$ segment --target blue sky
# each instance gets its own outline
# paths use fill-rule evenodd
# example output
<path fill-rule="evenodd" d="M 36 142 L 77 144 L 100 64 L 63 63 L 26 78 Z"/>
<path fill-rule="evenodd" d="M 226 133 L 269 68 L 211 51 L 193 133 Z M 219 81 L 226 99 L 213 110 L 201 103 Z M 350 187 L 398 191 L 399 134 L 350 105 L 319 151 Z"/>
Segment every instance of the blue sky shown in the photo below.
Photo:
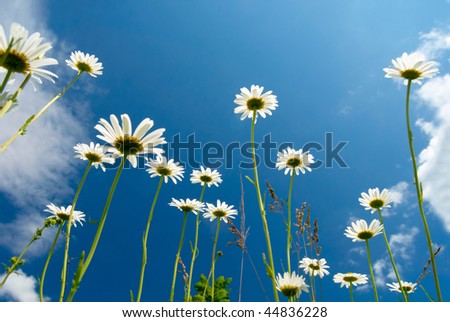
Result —
<path fill-rule="evenodd" d="M 268 119 L 259 119 L 256 128 L 256 141 L 270 133 L 274 143 L 292 142 L 297 150 L 310 141 L 325 145 L 325 133 L 332 133 L 335 146 L 340 141 L 348 142 L 340 154 L 349 167 L 343 168 L 336 163 L 296 178 L 293 201 L 297 208 L 304 201 L 311 205 L 313 216 L 319 219 L 322 256 L 329 262 L 331 275 L 321 281 L 323 301 L 348 301 L 348 292 L 332 282 L 334 273 L 352 271 L 369 274 L 363 248 L 342 235 L 351 220 L 375 218 L 358 204 L 360 193 L 374 187 L 391 188 L 397 198 L 386 219 L 386 227 L 404 280 L 415 281 L 428 258 L 423 230 L 415 200 L 404 119 L 405 86 L 385 78 L 382 69 L 404 52 L 422 51 L 441 64 L 439 77 L 413 88 L 412 113 L 415 140 L 427 202 L 426 206 L 434 242 L 444 247 L 437 259 L 444 298 L 449 299 L 450 261 L 447 248 L 450 225 L 448 196 L 449 154 L 446 138 L 450 138 L 449 97 L 445 90 L 449 84 L 450 17 L 448 1 L 371 1 L 270 1 L 154 1 L 112 2 L 15 1 L 0 0 L 7 9 L 0 13 L 0 23 L 7 28 L 12 21 L 19 22 L 33 32 L 38 31 L 55 45 L 49 56 L 59 59 L 59 65 L 53 69 L 60 77 L 56 85 L 44 83 L 35 94 L 30 89 L 24 93 L 22 106 L 8 119 L 0 120 L 2 142 L 30 114 L 35 111 L 74 76 L 64 62 L 74 49 L 95 54 L 104 65 L 104 74 L 96 79 L 86 76 L 33 128 L 0 157 L 0 210 L 0 261 L 5 262 L 19 251 L 45 215 L 42 211 L 49 202 L 69 205 L 85 164 L 72 158 L 75 143 L 96 141 L 94 126 L 100 117 L 108 118 L 110 114 L 129 114 L 135 127 L 146 116 L 155 121 L 156 128 L 166 128 L 165 138 L 170 144 L 177 133 L 184 141 L 192 132 L 203 147 L 209 141 L 225 146 L 231 142 L 249 142 L 251 121 L 241 121 L 233 112 L 235 95 L 241 87 L 258 84 L 278 95 L 279 107 Z M 128 301 L 129 291 L 137 289 L 141 251 L 141 237 L 157 182 L 141 169 L 127 168 L 122 175 L 97 253 L 76 297 L 77 301 Z M 183 183 L 163 185 L 149 239 L 149 261 L 143 301 L 165 301 L 169 296 L 172 266 L 182 222 L 181 212 L 167 205 L 171 198 L 199 198 L 200 187 L 191 185 L 188 179 L 192 169 L 188 165 Z M 272 298 L 269 278 L 265 276 L 261 256 L 266 247 L 253 187 L 245 181 L 246 222 L 250 229 L 248 247 L 268 294 Z M 99 219 L 114 173 L 92 170 L 76 207 L 94 219 Z M 215 202 L 217 198 L 239 207 L 239 175 L 251 175 L 251 170 L 239 168 L 240 156 L 235 151 L 231 168 L 220 167 L 224 182 L 220 187 L 207 189 L 204 201 Z M 0 300 L 33 299 L 33 277 L 39 277 L 54 231 L 49 231 L 46 238 L 30 250 L 23 272 L 30 282 L 27 297 L 12 291 L 0 293 Z M 238 299 L 240 249 L 225 245 L 234 237 L 223 227 L 218 247 L 224 254 L 217 264 L 216 274 L 233 278 L 231 300 Z M 373 240 L 372 249 L 382 301 L 398 300 L 382 283 L 392 281 L 382 236 Z M 285 251 L 285 234 L 281 215 L 270 214 L 268 219 L 273 244 L 276 270 L 281 272 Z M 204 220 L 201 227 L 201 249 L 194 279 L 209 270 L 214 225 Z M 242 300 L 264 302 L 265 298 L 250 265 L 246 260 Z M 59 276 L 63 247 L 60 243 L 49 271 L 45 294 L 54 301 L 59 291 Z M 289 178 L 279 171 L 261 166 L 260 181 L 268 180 L 283 199 L 287 197 Z M 89 246 L 95 231 L 94 224 L 74 229 L 71 257 L 76 257 Z M 182 259 L 187 263 L 190 256 L 188 246 L 193 237 L 194 218 L 190 218 Z M 358 300 L 372 300 L 371 288 L 362 288 L 355 294 Z M 429 275 L 423 285 L 433 295 L 433 284 Z M 410 299 L 420 301 L 427 299 L 419 289 Z M 325 160 L 325 151 L 312 151 L 316 159 Z M 182 283 L 178 278 L 178 300 L 182 292 Z"/>

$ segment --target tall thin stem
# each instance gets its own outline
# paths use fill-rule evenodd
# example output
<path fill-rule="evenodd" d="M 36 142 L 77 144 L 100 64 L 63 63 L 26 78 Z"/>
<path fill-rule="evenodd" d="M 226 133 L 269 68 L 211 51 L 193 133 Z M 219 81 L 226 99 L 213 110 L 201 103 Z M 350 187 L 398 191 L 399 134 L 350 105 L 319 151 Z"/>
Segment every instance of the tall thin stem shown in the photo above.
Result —
<path fill-rule="evenodd" d="M 14 101 L 23 90 L 26 85 L 30 79 L 32 74 L 30 72 L 25 78 L 14 94 L 12 96 L 2 108 L 0 111 L 0 117 L 1 117 L 8 112 L 14 102 Z"/>
<path fill-rule="evenodd" d="M 138 292 L 137 295 L 136 302 L 140 302 L 142 294 L 143 286 L 144 282 L 145 270 L 147 262 L 147 247 L 148 237 L 152 219 L 153 219 L 154 211 L 162 185 L 165 176 L 161 176 L 156 190 L 148 218 L 145 232 L 143 236 L 142 245 L 143 243 L 143 248 L 141 269 Z"/>
<path fill-rule="evenodd" d="M 401 285 L 402 285 L 399 273 L 396 266 L 392 252 L 390 247 L 389 242 L 386 231 L 381 211 L 382 210 L 378 209 L 379 218 L 380 222 L 383 226 L 383 235 L 388 253 L 391 261 L 392 267 L 394 271 L 397 280 L 401 288 L 402 294 L 405 301 L 406 302 L 408 302 L 407 294 Z"/>
<path fill-rule="evenodd" d="M 369 271 L 370 270 L 371 281 L 373 288 L 375 299 L 376 302 L 379 302 L 379 299 L 376 285 L 375 281 L 375 277 L 374 275 L 372 262 L 371 257 L 370 249 L 368 240 L 365 240 L 366 247 L 368 258 Z"/>
<path fill-rule="evenodd" d="M 54 249 L 55 247 L 60 234 L 63 226 L 64 225 L 64 221 L 62 221 L 58 228 L 57 232 L 53 241 L 50 249 L 45 263 L 44 266 L 39 283 L 39 294 L 40 302 L 43 302 L 44 300 L 43 292 L 46 274 L 48 266 L 53 255 Z"/>
<path fill-rule="evenodd" d="M 287 231 L 287 242 L 286 249 L 287 263 L 288 273 L 291 274 L 291 245 L 292 241 L 291 230 L 291 220 L 292 222 L 291 215 L 292 195 L 294 179 L 295 177 L 295 172 L 293 168 L 291 176 L 288 195 L 287 224 L 286 223 Z"/>
<path fill-rule="evenodd" d="M 54 97 L 43 107 L 41 109 L 37 114 L 33 115 L 28 119 L 24 122 L 24 123 L 14 135 L 6 142 L 2 145 L 0 147 L 0 152 L 3 152 L 15 139 L 21 135 L 25 134 L 27 128 L 39 118 L 49 107 L 65 94 L 65 93 L 78 79 L 81 76 L 82 72 L 79 72 L 75 78 L 59 93 Z"/>
<path fill-rule="evenodd" d="M 3 91 L 6 85 L 7 84 L 9 79 L 12 74 L 13 73 L 9 70 L 7 70 L 7 72 L 5 76 L 1 85 L 0 86 L 0 94 L 4 92 Z"/>
<path fill-rule="evenodd" d="M 95 253 L 99 241 L 106 221 L 109 209 L 115 190 L 124 167 L 125 161 L 127 156 L 124 155 L 117 171 L 113 182 L 110 189 L 98 227 L 90 250 L 87 257 L 83 264 L 79 273 L 74 281 L 70 292 L 67 298 L 67 302 L 71 302 L 75 294 L 81 282 L 83 277 L 87 270 Z"/>
<path fill-rule="evenodd" d="M 185 231 L 188 213 L 189 212 L 184 211 L 184 215 L 182 229 L 178 248 L 175 260 L 171 289 L 170 296 L 170 302 L 173 302 L 174 298 L 175 287 L 177 274 L 177 270 L 179 262 L 180 255 L 184 241 Z"/>
<path fill-rule="evenodd" d="M 214 298 L 215 280 L 215 270 L 216 254 L 216 250 L 217 244 L 220 228 L 220 222 L 221 222 L 220 218 L 217 218 L 217 226 L 214 241 L 213 245 L 212 258 L 211 275 L 212 279 L 211 284 L 211 302 L 214 302 Z"/>
<path fill-rule="evenodd" d="M 433 245 L 430 232 L 425 213 L 423 207 L 423 191 L 422 186 L 419 180 L 416 160 L 413 142 L 413 135 L 410 124 L 409 106 L 411 87 L 411 80 L 409 80 L 407 85 L 406 102 L 406 119 L 409 145 L 412 162 L 413 166 L 414 178 L 418 203 L 421 217 L 423 224 L 426 237 L 427 245 L 429 250 L 434 279 L 438 299 L 441 303 L 443 300 L 441 292 L 437 269 L 435 258 L 435 254 L 433 249 Z"/>
<path fill-rule="evenodd" d="M 311 300 L 312 302 L 316 302 L 315 293 L 316 289 L 315 291 L 315 279 L 314 275 L 310 275 L 311 292 Z"/>
<path fill-rule="evenodd" d="M 186 301 L 191 301 L 191 290 L 192 280 L 194 269 L 195 259 L 196 261 L 198 250 L 199 231 L 200 221 L 200 215 L 196 215 L 196 224 L 195 233 L 194 246 L 192 251 L 192 255 L 190 267 L 189 274 L 187 289 L 187 296 Z M 206 188 L 206 184 L 204 184 L 202 188 L 200 196 L 199 201 L 202 202 Z"/>
<path fill-rule="evenodd" d="M 40 238 L 44 229 L 48 227 L 47 222 L 46 222 L 43 227 L 37 229 L 35 233 L 28 244 L 25 247 L 16 259 L 10 268 L 7 268 L 7 272 L 5 276 L 1 282 L 0 283 L 0 290 L 6 282 L 9 276 L 22 264 L 21 261 L 24 255 L 29 248 L 34 242 Z"/>
<path fill-rule="evenodd" d="M 350 301 L 353 302 L 354 302 L 353 288 L 353 284 L 354 283 L 350 282 L 349 290 L 350 296 Z"/>
<path fill-rule="evenodd" d="M 61 303 L 64 299 L 66 283 L 67 275 L 68 256 L 70 243 L 70 238 L 72 222 L 72 216 L 78 199 L 82 188 L 92 165 L 92 161 L 89 161 L 80 183 L 79 183 L 73 200 L 69 218 L 70 218 L 67 223 L 66 230 L 65 248 L 63 262 L 63 266 L 61 274 L 61 287 L 59 300 Z"/>
<path fill-rule="evenodd" d="M 266 217 L 266 213 L 264 203 L 261 194 L 259 183 L 259 179 L 257 165 L 255 149 L 254 135 L 255 129 L 255 125 L 257 114 L 258 113 L 254 112 L 252 120 L 251 133 L 251 148 L 253 161 L 254 179 L 254 183 L 258 200 L 258 203 L 261 215 L 263 226 L 264 233 L 266 241 L 268 255 L 269 261 L 269 277 L 271 278 L 273 291 L 274 295 L 275 301 L 279 301 L 278 291 L 276 286 L 275 271 L 273 257 L 271 242 L 268 225 Z"/>

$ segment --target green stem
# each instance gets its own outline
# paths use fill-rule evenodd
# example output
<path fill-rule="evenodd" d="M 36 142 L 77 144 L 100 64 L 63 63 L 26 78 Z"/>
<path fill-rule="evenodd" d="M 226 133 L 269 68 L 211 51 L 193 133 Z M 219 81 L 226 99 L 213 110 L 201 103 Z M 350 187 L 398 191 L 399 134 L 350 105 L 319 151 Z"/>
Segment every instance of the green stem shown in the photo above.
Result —
<path fill-rule="evenodd" d="M 16 259 L 14 263 L 11 267 L 7 269 L 7 272 L 5 276 L 0 284 L 0 290 L 6 282 L 9 276 L 15 271 L 17 267 L 21 265 L 20 263 L 22 258 L 31 245 L 37 240 L 39 239 L 44 229 L 48 227 L 45 223 L 42 228 L 38 228 L 28 244 L 25 247 Z"/>
<path fill-rule="evenodd" d="M 379 299 L 376 285 L 375 281 L 375 277 L 374 275 L 372 262 L 371 257 L 370 249 L 368 240 L 365 240 L 366 247 L 368 258 L 368 263 L 370 272 L 371 280 L 373 288 L 375 299 L 376 302 L 379 302 Z"/>
<path fill-rule="evenodd" d="M 184 241 L 185 231 L 188 213 L 190 213 L 185 211 L 184 214 L 182 230 L 181 234 L 178 248 L 175 260 L 174 267 L 170 297 L 170 302 L 173 302 L 174 298 L 175 287 L 177 274 L 177 270 L 179 261 L 180 255 Z"/>
<path fill-rule="evenodd" d="M 292 195 L 294 179 L 295 177 L 295 172 L 293 168 L 292 171 L 288 195 L 287 224 L 287 244 L 286 248 L 287 256 L 287 266 L 289 274 L 291 274 L 291 244 L 292 240 L 291 231 L 291 220 L 292 222 L 291 215 Z"/>
<path fill-rule="evenodd" d="M 424 287 L 423 286 L 419 284 L 419 286 L 422 290 L 426 296 L 430 301 L 430 302 L 434 302 L 436 301 L 432 298 L 431 297 Z"/>
<path fill-rule="evenodd" d="M 353 302 L 354 302 L 353 287 L 353 283 L 350 282 L 349 290 L 350 296 L 350 301 Z"/>
<path fill-rule="evenodd" d="M 194 268 L 195 261 L 197 257 L 198 248 L 199 232 L 200 219 L 200 215 L 199 213 L 196 217 L 196 224 L 195 233 L 194 246 L 192 251 L 192 255 L 189 273 L 189 276 L 187 288 L 188 292 L 187 294 L 186 301 L 191 301 L 191 287 Z M 204 184 L 202 188 L 199 200 L 201 203 L 206 189 L 206 184 Z"/>
<path fill-rule="evenodd" d="M 252 120 L 251 133 L 251 148 L 253 161 L 254 179 L 254 183 L 258 200 L 258 203 L 260 211 L 263 224 L 263 228 L 265 236 L 270 268 L 269 277 L 271 278 L 274 297 L 276 302 L 280 302 L 279 301 L 278 291 L 276 286 L 275 271 L 273 257 L 271 242 L 264 204 L 261 194 L 259 183 L 259 179 L 257 165 L 255 149 L 254 135 L 255 129 L 255 125 L 257 114 L 258 113 L 254 112 Z"/>
<path fill-rule="evenodd" d="M 106 221 L 109 209 L 115 190 L 124 167 L 125 161 L 127 156 L 124 155 L 117 171 L 113 182 L 110 189 L 98 227 L 92 244 L 89 253 L 80 270 L 76 280 L 74 281 L 70 292 L 67 298 L 67 302 L 71 302 L 74 296 L 83 277 L 86 272 L 95 253 L 98 243 L 100 239 L 105 222 Z"/>
<path fill-rule="evenodd" d="M 70 241 L 71 228 L 72 224 L 72 219 L 73 211 L 75 210 L 76 204 L 82 188 L 89 172 L 92 165 L 92 161 L 89 161 L 83 176 L 79 184 L 73 200 L 69 218 L 70 218 L 67 223 L 66 231 L 65 248 L 63 262 L 63 266 L 61 274 L 61 287 L 59 301 L 62 302 L 64 298 L 66 285 L 67 273 L 68 257 Z"/>
<path fill-rule="evenodd" d="M 315 277 L 312 275 L 310 275 L 311 292 L 311 300 L 312 302 L 316 302 L 315 295 Z"/>
<path fill-rule="evenodd" d="M 148 237 L 152 219 L 153 219 L 154 211 L 162 185 L 165 176 L 161 176 L 157 187 L 149 214 L 148 218 L 145 232 L 143 238 L 142 245 L 143 243 L 143 248 L 141 268 L 140 278 L 138 292 L 136 302 L 140 302 L 142 294 L 144 280 L 146 263 L 147 263 L 147 245 Z"/>
<path fill-rule="evenodd" d="M 405 302 L 408 302 L 407 294 L 406 293 L 402 286 L 401 280 L 394 259 L 389 243 L 389 241 L 386 232 L 386 227 L 384 224 L 383 218 L 380 209 L 378 209 L 379 219 L 381 224 L 383 224 L 383 234 L 386 246 L 391 262 L 398 284 L 399 283 L 402 293 Z"/>
<path fill-rule="evenodd" d="M 30 79 L 32 74 L 30 72 L 25 78 L 14 94 L 12 96 L 2 108 L 1 107 L 0 113 L 0 117 L 3 117 L 9 110 L 14 102 L 14 101 L 23 90 L 26 85 Z"/>
<path fill-rule="evenodd" d="M 217 226 L 214 241 L 213 246 L 212 257 L 212 261 L 211 274 L 212 278 L 211 285 L 211 302 L 214 302 L 214 298 L 215 280 L 215 272 L 216 252 L 216 248 L 219 234 L 220 226 L 220 218 L 218 218 Z"/>
<path fill-rule="evenodd" d="M 9 79 L 12 74 L 13 73 L 9 70 L 7 70 L 7 72 L 1 85 L 0 86 L 0 94 L 4 92 L 3 91 Z"/>
<path fill-rule="evenodd" d="M 6 142 L 2 145 L 0 147 L 0 152 L 1 152 L 5 151 L 8 146 L 19 136 L 24 134 L 28 126 L 29 126 L 37 120 L 49 107 L 65 94 L 65 93 L 78 79 L 81 76 L 82 72 L 79 72 L 75 78 L 59 93 L 54 97 L 43 107 L 41 109 L 37 114 L 33 115 L 28 119 L 24 122 L 24 123 L 14 135 Z"/>
<path fill-rule="evenodd" d="M 54 249 L 56 245 L 58 239 L 64 223 L 64 220 L 59 226 L 57 232 L 53 241 L 42 272 L 40 281 L 39 290 L 39 294 L 40 302 L 43 302 L 44 300 L 43 292 L 46 274 L 49 263 L 53 255 Z"/>
<path fill-rule="evenodd" d="M 409 145 L 412 162 L 413 166 L 414 178 L 418 203 L 423 224 L 424 228 L 431 261 L 434 279 L 438 299 L 441 303 L 443 300 L 441 292 L 437 269 L 431 236 L 425 213 L 423 207 L 423 191 L 422 186 L 419 180 L 416 161 L 415 153 L 413 143 L 413 136 L 410 124 L 409 107 L 410 96 L 411 88 L 411 80 L 409 80 L 407 85 L 406 104 L 406 119 Z"/>

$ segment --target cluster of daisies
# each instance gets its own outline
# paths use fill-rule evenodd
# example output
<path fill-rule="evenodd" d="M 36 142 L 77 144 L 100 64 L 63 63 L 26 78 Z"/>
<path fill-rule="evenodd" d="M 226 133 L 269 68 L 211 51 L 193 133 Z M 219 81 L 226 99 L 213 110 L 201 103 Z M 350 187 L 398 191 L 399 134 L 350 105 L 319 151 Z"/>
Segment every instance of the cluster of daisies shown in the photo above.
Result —
<path fill-rule="evenodd" d="M 368 241 L 374 237 L 383 233 L 383 226 L 378 219 L 374 219 L 369 225 L 365 220 L 361 219 L 351 223 L 345 230 L 344 235 L 349 238 L 354 242 L 365 242 L 368 248 Z M 302 292 L 309 292 L 309 285 L 306 284 L 304 277 L 299 275 L 294 271 L 290 273 L 286 272 L 282 275 L 278 272 L 277 279 L 277 289 L 284 295 L 290 299 L 294 297 L 298 299 Z M 384 208 L 389 208 L 392 201 L 392 197 L 387 189 L 383 189 L 381 193 L 378 188 L 373 189 L 369 189 L 369 193 L 363 192 L 359 199 L 361 206 L 373 213 L 377 211 L 380 212 Z M 305 257 L 299 262 L 299 268 L 303 269 L 304 273 L 310 277 L 311 285 L 314 286 L 314 278 L 317 276 L 321 278 L 329 274 L 327 262 L 324 258 L 320 259 Z M 352 272 L 346 273 L 338 273 L 333 276 L 333 281 L 342 287 L 351 288 L 368 283 L 368 275 Z M 398 282 L 386 283 L 390 291 L 411 293 L 416 289 L 418 283 L 413 283 L 400 280 Z M 378 302 L 378 294 L 376 290 L 376 283 L 373 274 L 372 263 L 369 256 L 369 265 L 374 293 Z M 313 287 L 311 297 L 314 301 L 315 296 Z"/>
<path fill-rule="evenodd" d="M 42 84 L 42 78 L 55 83 L 55 79 L 59 77 L 53 72 L 47 69 L 50 66 L 57 65 L 58 61 L 54 58 L 46 57 L 48 51 L 52 49 L 51 43 L 45 41 L 38 32 L 30 34 L 23 26 L 17 23 L 11 23 L 9 36 L 1 24 L 0 26 L 0 75 L 4 75 L 0 92 L 0 111 L 8 107 L 8 111 L 2 111 L 1 115 L 3 115 L 17 105 L 17 97 L 20 92 L 10 92 L 5 90 L 6 85 L 12 85 L 15 81 L 17 75 L 23 75 L 25 78 L 24 82 L 28 82 L 29 78 L 35 80 L 38 84 Z M 98 75 L 102 75 L 103 66 L 94 55 L 86 54 L 80 51 L 71 52 L 70 59 L 66 60 L 67 65 L 79 73 L 85 72 L 94 77 Z M 24 86 L 23 82 L 18 89 L 22 90 Z M 5 105 L 11 100 L 10 106 Z"/>
<path fill-rule="evenodd" d="M 92 246 L 84 261 L 82 255 L 67 301 L 72 299 L 93 257 L 104 226 L 116 185 L 127 160 L 134 169 L 143 161 L 150 178 L 160 178 L 143 239 L 143 257 L 137 297 L 131 299 L 140 302 L 145 275 L 147 240 L 154 209 L 162 184 L 172 182 L 176 184 L 184 179 L 185 169 L 178 161 L 164 157 L 162 145 L 167 143 L 164 137 L 165 128 L 154 129 L 154 123 L 149 117 L 142 120 L 134 130 L 129 116 L 123 113 L 119 118 L 112 114 L 108 120 L 101 118 L 95 129 L 100 133 L 96 136 L 103 144 L 92 142 L 88 144 L 81 143 L 74 146 L 75 157 L 88 162 L 86 169 L 72 204 L 66 207 L 49 204 L 45 210 L 52 214 L 47 219 L 60 226 L 57 234 L 66 223 L 66 238 L 65 259 L 61 281 L 62 287 L 60 301 L 64 299 L 65 293 L 67 260 L 71 226 L 83 225 L 86 215 L 75 209 L 77 199 L 90 168 L 94 167 L 103 171 L 120 161 Z M 252 145 L 255 177 L 250 181 L 255 184 L 267 246 L 268 262 L 266 268 L 271 279 L 276 301 L 279 292 L 292 301 L 297 301 L 303 292 L 310 293 L 311 299 L 315 301 L 315 278 L 329 275 L 327 261 L 323 258 L 302 257 L 296 270 L 291 269 L 291 203 L 295 176 L 311 172 L 314 158 L 309 152 L 288 147 L 277 153 L 276 168 L 290 177 L 286 231 L 287 271 L 276 274 L 267 221 L 258 178 L 255 149 Z M 30 79 L 42 84 L 42 78 L 54 83 L 58 76 L 46 68 L 58 64 L 58 60 L 45 56 L 53 46 L 37 33 L 30 34 L 21 24 L 12 23 L 8 35 L 0 24 L 0 75 L 4 76 L 0 84 L 0 118 L 18 105 L 18 97 Z M 184 300 L 191 300 L 190 294 L 194 263 L 198 253 L 198 226 L 200 216 L 211 221 L 217 220 L 217 227 L 213 248 L 211 272 L 212 277 L 211 296 L 214 301 L 214 273 L 216 258 L 216 247 L 221 221 L 226 222 L 236 217 L 237 211 L 234 206 L 220 200 L 215 203 L 202 202 L 205 187 L 218 186 L 222 182 L 221 175 L 216 169 L 202 168 L 193 170 L 190 177 L 190 182 L 203 186 L 200 199 L 173 199 L 169 204 L 184 213 L 184 222 L 174 268 L 170 300 L 174 301 L 174 293 L 180 253 L 183 243 L 186 220 L 189 213 L 196 215 L 196 236 Z M 374 219 L 369 223 L 362 219 L 352 222 L 343 234 L 354 242 L 362 242 L 366 245 L 371 282 L 376 302 L 379 300 L 370 252 L 369 240 L 379 235 L 383 235 L 397 281 L 387 284 L 391 291 L 400 292 L 408 302 L 408 294 L 414 292 L 418 284 L 403 281 L 400 277 L 388 240 L 383 221 L 382 210 L 391 206 L 392 198 L 387 189 L 375 188 L 361 194 L 360 203 L 365 209 L 378 214 L 379 219 Z M 249 89 L 244 86 L 236 96 L 234 113 L 241 114 L 241 120 L 250 119 L 252 123 L 252 143 L 254 143 L 254 128 L 259 116 L 265 118 L 278 108 L 277 96 L 270 91 L 264 92 L 263 86 L 253 85 Z M 405 84 L 418 83 L 423 79 L 433 77 L 438 71 L 435 62 L 428 62 L 419 53 L 405 54 L 392 61 L 393 67 L 384 69 L 387 78 L 400 78 L 405 80 Z M 103 66 L 94 55 L 74 51 L 66 62 L 68 66 L 77 72 L 76 77 L 51 101 L 38 113 L 25 123 L 25 127 L 32 123 L 84 73 L 96 77 L 103 74 Z M 352 301 L 354 287 L 368 283 L 368 275 L 349 272 L 334 274 L 333 281 L 343 287 L 349 288 Z M 41 301 L 46 268 L 53 252 L 52 246 L 41 280 Z M 15 90 L 11 90 L 15 83 L 16 75 L 23 75 L 23 80 Z M 301 268 L 309 279 L 309 283 L 298 273 Z M 0 149 L 6 148 L 16 136 Z M 15 262 L 20 263 L 20 256 Z"/>

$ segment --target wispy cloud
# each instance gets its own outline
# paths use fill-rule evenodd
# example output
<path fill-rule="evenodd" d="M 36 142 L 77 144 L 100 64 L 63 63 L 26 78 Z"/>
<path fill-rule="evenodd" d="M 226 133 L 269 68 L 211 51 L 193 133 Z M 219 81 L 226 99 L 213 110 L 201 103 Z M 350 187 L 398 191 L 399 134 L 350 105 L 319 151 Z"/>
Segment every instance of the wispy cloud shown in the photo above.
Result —
<path fill-rule="evenodd" d="M 389 242 L 393 253 L 396 258 L 401 258 L 405 261 L 411 260 L 412 256 L 415 252 L 414 240 L 418 233 L 419 233 L 419 229 L 416 227 L 408 227 L 405 225 L 401 225 L 401 230 L 399 233 L 391 235 Z"/>
<path fill-rule="evenodd" d="M 32 276 L 27 276 L 23 271 L 19 269 L 15 274 L 10 275 L 7 282 L 5 284 L 0 290 L 0 298 L 1 298 L 7 301 L 31 302 L 35 302 L 39 301 L 39 296 L 37 292 L 37 287 L 38 283 L 36 279 Z M 4 274 L 0 276 L 0 280 L 3 280 Z"/>
<path fill-rule="evenodd" d="M 84 111 L 88 110 L 88 104 L 82 101 L 75 101 L 72 95 L 69 102 L 65 96 L 55 104 L 35 123 L 28 129 L 27 134 L 17 139 L 5 152 L 0 154 L 0 191 L 4 196 L 1 201 L 5 204 L 0 211 L 0 245 L 15 254 L 32 236 L 36 228 L 42 225 L 43 210 L 48 202 L 58 203 L 73 193 L 72 182 L 79 164 L 73 157 L 73 146 L 86 138 L 86 117 Z M 0 119 L 0 144 L 4 142 L 34 113 L 47 103 L 65 84 L 61 78 L 74 77 L 74 71 L 65 66 L 63 58 L 70 53 L 54 49 L 49 52 L 49 57 L 57 57 L 61 64 L 51 70 L 60 76 L 55 86 L 46 80 L 35 93 L 29 85 L 19 97 L 20 106 Z M 42 1 L 17 0 L 4 2 L 0 14 L 0 21 L 9 32 L 10 22 L 17 22 L 24 25 L 30 33 L 39 32 L 46 40 L 55 41 L 56 37 L 46 26 L 45 14 L 42 10 Z M 30 252 L 37 254 L 46 247 L 47 241 L 45 234 L 42 242 Z M 63 42 L 58 48 L 68 48 Z M 13 84 L 12 91 L 19 85 Z"/>
<path fill-rule="evenodd" d="M 422 86 L 416 90 L 416 96 L 420 101 L 434 113 L 433 120 L 425 120 L 422 118 L 416 121 L 416 125 L 420 127 L 429 137 L 429 145 L 419 153 L 419 176 L 423 184 L 425 200 L 429 202 L 433 211 L 442 221 L 446 230 L 450 233 L 450 200 L 447 193 L 450 188 L 449 182 L 447 178 L 450 177 L 450 145 L 448 145 L 450 138 L 450 75 L 445 73 L 445 65 L 441 65 L 440 75 L 428 81 Z M 424 53 L 428 59 L 432 59 L 445 64 L 448 59 L 446 55 L 450 49 L 450 26 L 446 28 L 434 28 L 430 32 L 421 34 L 421 43 L 418 47 L 417 51 Z"/>

